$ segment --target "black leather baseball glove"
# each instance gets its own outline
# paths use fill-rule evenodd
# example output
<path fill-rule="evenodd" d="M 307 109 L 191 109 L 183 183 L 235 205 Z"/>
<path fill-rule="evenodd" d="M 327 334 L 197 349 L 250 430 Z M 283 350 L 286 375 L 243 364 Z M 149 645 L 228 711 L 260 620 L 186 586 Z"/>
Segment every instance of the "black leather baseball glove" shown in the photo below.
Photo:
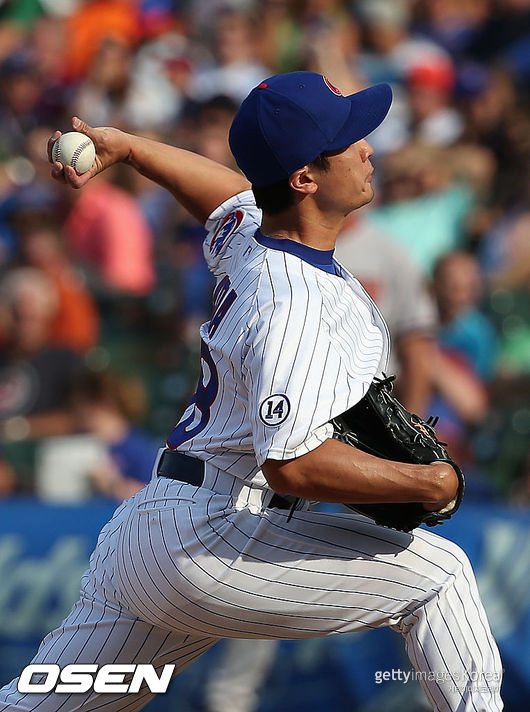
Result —
<path fill-rule="evenodd" d="M 438 461 L 445 461 L 451 464 L 458 475 L 459 485 L 455 499 L 441 511 L 427 512 L 420 503 L 346 504 L 353 510 L 371 518 L 378 524 L 404 531 L 409 531 L 423 523 L 433 527 L 448 519 L 457 511 L 464 493 L 464 478 L 462 472 L 437 438 L 434 428 L 437 419 L 425 421 L 405 408 L 391 393 L 394 376 L 382 379 L 375 379 L 365 396 L 354 406 L 331 421 L 334 427 L 334 438 L 380 458 L 408 463 L 429 464 Z"/>

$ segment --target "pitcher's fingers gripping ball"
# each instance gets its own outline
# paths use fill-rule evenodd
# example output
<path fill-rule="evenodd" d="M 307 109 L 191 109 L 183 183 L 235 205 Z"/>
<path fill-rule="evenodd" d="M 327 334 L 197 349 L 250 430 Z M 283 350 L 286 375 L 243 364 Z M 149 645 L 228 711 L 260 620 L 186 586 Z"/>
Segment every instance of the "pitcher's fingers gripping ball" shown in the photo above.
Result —
<path fill-rule="evenodd" d="M 95 146 L 91 139 L 83 133 L 73 131 L 62 134 L 54 143 L 52 149 L 52 161 L 61 163 L 64 166 L 68 165 L 74 168 L 76 172 L 80 175 L 88 171 L 91 167 L 94 161 L 96 154 Z"/>

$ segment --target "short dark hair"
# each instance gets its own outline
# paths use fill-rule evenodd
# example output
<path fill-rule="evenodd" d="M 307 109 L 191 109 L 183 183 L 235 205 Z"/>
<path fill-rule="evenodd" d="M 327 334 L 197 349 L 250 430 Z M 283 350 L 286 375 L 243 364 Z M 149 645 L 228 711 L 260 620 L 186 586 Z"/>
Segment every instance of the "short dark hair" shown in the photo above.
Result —
<path fill-rule="evenodd" d="M 252 186 L 256 204 L 266 215 L 276 215 L 290 208 L 294 203 L 294 194 L 289 184 L 288 179 L 284 179 L 276 183 L 264 186 Z M 327 154 L 323 153 L 313 160 L 310 165 L 324 172 L 328 170 L 330 165 Z"/>
<path fill-rule="evenodd" d="M 96 372 L 87 369 L 79 373 L 74 377 L 69 385 L 68 392 L 70 405 L 83 404 L 96 405 L 107 404 L 112 405 L 126 419 L 132 422 L 138 422 L 143 419 L 147 410 L 147 395 L 143 384 L 136 376 L 120 374 L 107 370 Z"/>

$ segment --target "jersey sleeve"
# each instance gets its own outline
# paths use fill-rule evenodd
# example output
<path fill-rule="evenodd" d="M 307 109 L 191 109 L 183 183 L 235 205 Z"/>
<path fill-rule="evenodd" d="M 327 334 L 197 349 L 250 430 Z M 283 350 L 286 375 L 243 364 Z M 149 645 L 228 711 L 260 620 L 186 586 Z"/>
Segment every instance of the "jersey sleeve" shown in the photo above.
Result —
<path fill-rule="evenodd" d="M 206 221 L 205 226 L 207 233 L 203 246 L 204 255 L 209 268 L 216 277 L 226 273 L 231 256 L 234 252 L 234 248 L 254 233 L 261 223 L 261 210 L 256 206 L 252 190 L 247 190 L 228 199 L 215 209 Z"/>
<path fill-rule="evenodd" d="M 368 388 L 371 376 L 364 382 L 348 374 L 338 351 L 331 345 L 328 325 L 322 317 L 323 301 L 314 276 L 303 262 L 292 260 L 288 265 L 285 253 L 276 253 L 273 259 L 277 262 L 284 261 L 284 278 L 278 279 L 279 266 L 271 270 L 269 260 L 265 260 L 260 286 L 256 296 L 255 319 L 247 335 L 248 349 L 242 365 L 242 373 L 247 389 L 254 450 L 259 467 L 268 458 L 281 460 L 297 457 L 313 450 L 332 435 L 331 419 L 359 400 Z"/>

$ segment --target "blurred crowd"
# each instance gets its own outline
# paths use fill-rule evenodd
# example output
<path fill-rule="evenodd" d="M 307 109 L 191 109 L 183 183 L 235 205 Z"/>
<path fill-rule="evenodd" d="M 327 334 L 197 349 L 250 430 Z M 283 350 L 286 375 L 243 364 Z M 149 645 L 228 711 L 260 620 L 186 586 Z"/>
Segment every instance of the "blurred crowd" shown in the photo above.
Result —
<path fill-rule="evenodd" d="M 351 216 L 337 247 L 337 258 L 357 276 L 382 309 L 392 334 L 398 395 L 413 412 L 439 416 L 438 432 L 468 474 L 469 497 L 530 502 L 530 0 L 0 0 L 0 497 L 20 492 L 61 498 L 56 473 L 67 479 L 82 459 L 86 476 L 83 487 L 63 490 L 125 498 L 146 481 L 156 449 L 178 419 L 198 375 L 198 325 L 208 318 L 212 280 L 202 258 L 203 229 L 162 189 L 122 165 L 104 173 L 76 192 L 50 180 L 45 141 L 57 129 L 68 131 L 72 114 L 94 125 L 111 125 L 190 149 L 233 167 L 226 134 L 236 109 L 249 90 L 273 73 L 305 69 L 321 72 L 345 94 L 384 80 L 392 85 L 395 99 L 388 118 L 370 138 L 375 150 L 374 203 Z"/>

